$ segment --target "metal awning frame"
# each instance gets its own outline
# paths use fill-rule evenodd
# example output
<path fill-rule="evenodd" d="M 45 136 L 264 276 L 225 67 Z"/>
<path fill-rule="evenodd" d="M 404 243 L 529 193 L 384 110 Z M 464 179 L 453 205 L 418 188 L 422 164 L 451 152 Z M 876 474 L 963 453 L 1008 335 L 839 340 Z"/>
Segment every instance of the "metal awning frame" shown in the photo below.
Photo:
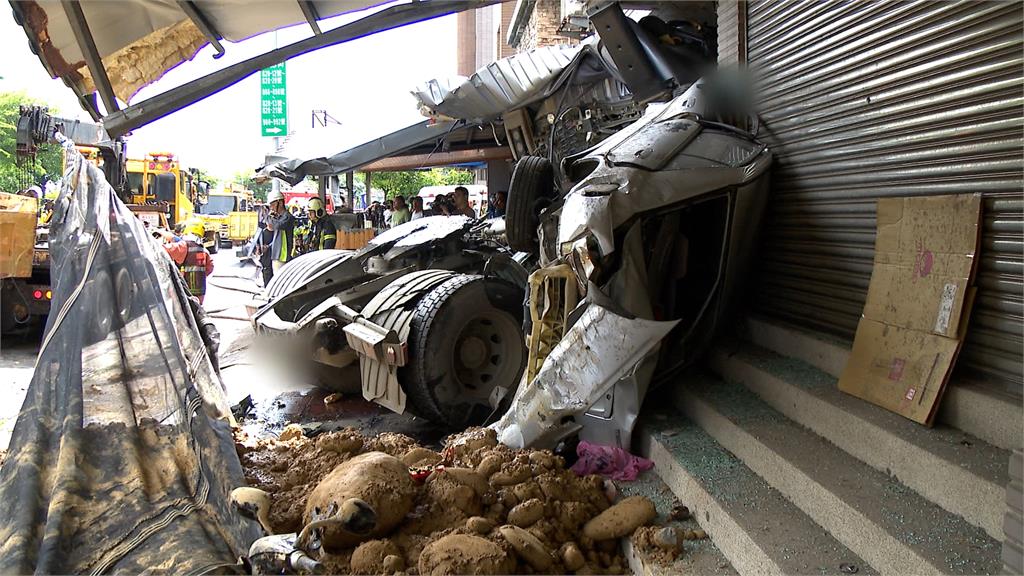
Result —
<path fill-rule="evenodd" d="M 63 0 L 63 5 L 107 113 L 105 117 L 99 113 L 93 95 L 75 91 L 83 106 L 95 120 L 101 121 L 111 138 L 118 138 L 134 130 L 206 98 L 263 69 L 307 53 L 372 34 L 462 11 L 480 8 L 497 3 L 502 0 L 443 0 L 421 1 L 387 7 L 375 13 L 326 32 L 320 31 L 315 7 L 306 0 L 297 0 L 314 33 L 313 36 L 232 65 L 120 110 L 85 17 L 77 0 Z M 193 1 L 182 0 L 178 4 L 220 54 L 224 53 L 220 37 Z M 35 53 L 41 52 L 25 22 L 24 14 L 17 2 L 11 2 L 16 18 L 26 28 Z M 49 70 L 49 64 L 43 59 L 43 63 Z"/>

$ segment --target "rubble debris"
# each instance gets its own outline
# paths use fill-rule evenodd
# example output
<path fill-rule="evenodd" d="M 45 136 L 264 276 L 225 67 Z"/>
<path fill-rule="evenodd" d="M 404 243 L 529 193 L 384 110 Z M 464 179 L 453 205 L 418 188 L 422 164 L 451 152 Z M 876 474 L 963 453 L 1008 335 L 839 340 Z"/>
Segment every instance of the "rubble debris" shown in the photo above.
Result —
<path fill-rule="evenodd" d="M 270 501 L 270 497 L 265 491 L 249 487 L 240 487 L 233 490 L 230 494 L 231 503 L 244 514 L 252 518 L 256 518 L 267 535 L 273 534 L 269 521 Z"/>
<path fill-rule="evenodd" d="M 230 410 L 232 414 L 237 421 L 241 421 L 247 418 L 252 413 L 255 408 L 254 402 L 251 395 L 248 395 L 236 404 L 231 407 Z"/>
<path fill-rule="evenodd" d="M 707 539 L 707 533 L 702 529 L 697 529 L 693 530 L 687 530 L 682 537 L 686 540 L 700 540 Z"/>
<path fill-rule="evenodd" d="M 429 575 L 434 576 L 468 574 L 509 574 L 513 570 L 514 562 L 498 544 L 477 536 L 462 534 L 449 534 L 425 546 L 419 557 L 418 566 L 419 573 L 424 576 Z"/>
<path fill-rule="evenodd" d="M 372 574 L 393 573 L 394 569 L 390 572 L 385 569 L 385 560 L 390 557 L 398 558 L 398 563 L 392 559 L 391 563 L 404 566 L 404 561 L 401 560 L 401 551 L 391 540 L 384 539 L 380 540 L 372 540 L 364 542 L 354 549 L 350 562 L 352 574 Z"/>
<path fill-rule="evenodd" d="M 292 423 L 285 427 L 279 435 L 279 440 L 284 441 L 290 441 L 304 436 L 302 425 Z"/>
<path fill-rule="evenodd" d="M 622 537 L 630 534 L 639 527 L 646 524 L 655 518 L 657 514 L 654 504 L 648 498 L 641 496 L 631 496 L 610 507 L 584 525 L 583 536 L 596 540 L 605 540 Z"/>
<path fill-rule="evenodd" d="M 359 543 L 364 540 L 385 535 L 401 523 L 413 506 L 415 487 L 408 473 L 408 468 L 396 457 L 380 452 L 367 452 L 341 463 L 321 481 L 309 496 L 304 517 L 304 525 L 318 519 L 339 518 L 340 525 L 326 527 L 323 536 L 323 544 L 327 550 L 343 549 Z M 372 513 L 372 520 L 362 503 L 368 506 Z M 365 524 L 369 530 L 360 529 Z"/>
<path fill-rule="evenodd" d="M 542 572 L 547 570 L 552 564 L 552 554 L 536 536 L 525 529 L 510 525 L 500 527 L 499 532 L 512 546 L 518 555 L 534 569 Z"/>
<path fill-rule="evenodd" d="M 343 399 L 343 394 L 339 393 L 331 393 L 324 397 L 323 402 L 326 406 L 340 401 Z"/>
<path fill-rule="evenodd" d="M 269 525 L 277 533 L 298 532 L 319 507 L 321 518 L 327 509 L 353 498 L 366 502 L 379 517 L 370 534 L 325 535 L 322 564 L 333 573 L 438 574 L 463 573 L 560 573 L 623 574 L 625 564 L 615 535 L 603 540 L 586 536 L 583 529 L 606 511 L 617 509 L 614 520 L 603 518 L 598 535 L 642 525 L 653 518 L 644 512 L 654 507 L 644 497 L 627 498 L 627 507 L 611 506 L 604 478 L 594 475 L 580 477 L 565 467 L 565 460 L 549 451 L 514 450 L 497 442 L 494 430 L 474 429 L 447 439 L 441 452 L 417 444 L 413 439 L 391 432 L 368 438 L 351 428 L 310 438 L 249 440 L 240 432 L 236 442 L 248 483 L 270 495 Z"/>
<path fill-rule="evenodd" d="M 690 518 L 691 514 L 689 508 L 681 503 L 676 503 L 673 507 L 669 514 L 669 520 L 674 521 L 684 521 Z"/>

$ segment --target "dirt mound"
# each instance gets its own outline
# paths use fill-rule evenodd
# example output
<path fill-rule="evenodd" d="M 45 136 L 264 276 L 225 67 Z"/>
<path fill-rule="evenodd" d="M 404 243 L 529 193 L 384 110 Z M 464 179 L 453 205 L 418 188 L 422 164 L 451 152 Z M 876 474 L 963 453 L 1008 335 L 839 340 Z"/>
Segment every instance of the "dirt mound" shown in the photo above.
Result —
<path fill-rule="evenodd" d="M 243 437 L 236 443 L 249 483 L 268 492 L 272 501 L 269 522 L 277 533 L 301 530 L 304 511 L 317 486 L 344 462 L 355 461 L 343 470 L 367 458 L 388 460 L 389 467 L 408 466 L 410 484 L 392 491 L 363 491 L 353 484 L 352 490 L 333 489 L 346 498 L 373 499 L 375 507 L 404 515 L 398 525 L 358 538 L 344 539 L 322 561 L 335 573 L 392 573 L 400 571 L 410 574 L 493 573 L 561 573 L 620 574 L 628 570 L 617 539 L 624 523 L 614 522 L 610 529 L 594 530 L 593 520 L 611 507 L 605 481 L 599 476 L 578 477 L 565 467 L 564 460 L 548 451 L 517 451 L 498 444 L 492 429 L 472 429 L 446 439 L 440 454 L 417 445 L 410 437 L 389 433 L 365 438 L 352 428 L 308 438 L 251 441 Z M 647 523 L 647 507 L 635 501 L 630 506 L 642 509 L 640 524 Z M 592 538 L 583 534 L 588 524 Z"/>

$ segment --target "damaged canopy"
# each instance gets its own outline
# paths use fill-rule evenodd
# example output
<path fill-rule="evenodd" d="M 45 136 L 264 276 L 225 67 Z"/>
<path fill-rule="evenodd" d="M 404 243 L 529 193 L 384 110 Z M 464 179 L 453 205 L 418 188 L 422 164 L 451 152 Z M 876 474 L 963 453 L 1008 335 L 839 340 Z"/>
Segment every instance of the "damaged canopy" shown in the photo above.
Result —
<path fill-rule="evenodd" d="M 294 185 L 302 181 L 305 177 L 338 174 L 357 169 L 379 159 L 395 155 L 424 144 L 432 142 L 449 134 L 456 125 L 455 121 L 435 122 L 418 117 L 397 130 L 368 127 L 368 130 L 353 132 L 347 125 L 341 132 L 339 139 L 324 143 L 296 142 L 296 146 L 281 153 L 287 159 L 264 166 L 258 171 L 259 175 L 279 178 Z M 333 150 L 341 150 L 332 154 L 323 152 L 329 144 Z M 316 131 L 311 131 L 308 137 L 313 137 Z"/>
<path fill-rule="evenodd" d="M 52 78 L 60 78 L 75 91 L 85 109 L 97 120 L 102 118 L 94 95 L 98 93 L 105 109 L 104 127 L 115 138 L 213 94 L 262 69 L 312 51 L 385 30 L 460 11 L 493 4 L 500 0 L 431 0 L 382 2 L 378 0 L 308 0 L 260 2 L 256 10 L 250 3 L 227 0 L 215 0 L 167 2 L 161 0 L 81 1 L 38 0 L 11 2 L 16 20 L 23 26 L 33 49 Z M 243 61 L 120 110 L 117 101 L 127 102 L 143 87 L 161 78 L 167 71 L 192 58 L 205 44 L 211 44 L 219 55 L 226 51 L 222 41 L 233 42 L 303 22 L 308 23 L 312 36 Z M 359 12 L 331 30 L 321 30 L 321 19 Z"/>
<path fill-rule="evenodd" d="M 412 91 L 420 104 L 420 110 L 425 114 L 470 120 L 480 122 L 496 119 L 506 112 L 523 106 L 544 96 L 550 84 L 577 58 L 589 43 L 573 46 L 564 45 L 543 47 L 504 58 L 488 64 L 476 71 L 469 78 L 433 79 Z"/>
<path fill-rule="evenodd" d="M 50 230 L 53 288 L 52 307 L 36 366 L 0 475 L 0 573 L 46 573 L 50 574 L 171 571 L 189 573 L 235 562 L 260 535 L 258 525 L 234 512 L 228 494 L 245 483 L 231 435 L 225 398 L 198 325 L 194 304 L 171 260 L 145 227 L 120 201 L 97 167 L 87 161 L 68 143 L 65 147 L 68 163 Z"/>

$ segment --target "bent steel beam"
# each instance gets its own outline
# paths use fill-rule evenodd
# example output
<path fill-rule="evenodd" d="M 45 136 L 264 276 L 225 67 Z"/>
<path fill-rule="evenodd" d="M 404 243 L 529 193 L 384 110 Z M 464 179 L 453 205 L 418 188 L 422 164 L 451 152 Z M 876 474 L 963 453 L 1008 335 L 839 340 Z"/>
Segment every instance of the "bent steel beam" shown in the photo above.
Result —
<path fill-rule="evenodd" d="M 262 69 L 321 48 L 343 43 L 360 37 L 461 11 L 478 8 L 497 3 L 502 0 L 447 0 L 443 1 L 424 1 L 390 7 L 351 23 L 249 59 L 180 86 L 104 117 L 104 125 L 110 135 L 116 138 L 223 90 Z"/>
<path fill-rule="evenodd" d="M 310 0 L 297 0 L 300 7 L 306 20 L 309 24 L 315 35 L 320 36 L 322 32 L 318 24 L 319 16 L 315 7 Z"/>
<path fill-rule="evenodd" d="M 213 26 L 205 16 L 201 12 L 194 2 L 190 0 L 179 0 L 178 4 L 181 9 L 203 34 L 216 51 L 214 58 L 219 58 L 224 55 L 225 50 L 220 41 L 223 37 Z"/>
<path fill-rule="evenodd" d="M 72 0 L 62 0 L 61 4 L 70 24 L 78 45 L 82 52 L 95 85 L 100 94 L 105 108 L 108 114 L 119 110 L 114 92 L 83 11 L 79 2 Z"/>

